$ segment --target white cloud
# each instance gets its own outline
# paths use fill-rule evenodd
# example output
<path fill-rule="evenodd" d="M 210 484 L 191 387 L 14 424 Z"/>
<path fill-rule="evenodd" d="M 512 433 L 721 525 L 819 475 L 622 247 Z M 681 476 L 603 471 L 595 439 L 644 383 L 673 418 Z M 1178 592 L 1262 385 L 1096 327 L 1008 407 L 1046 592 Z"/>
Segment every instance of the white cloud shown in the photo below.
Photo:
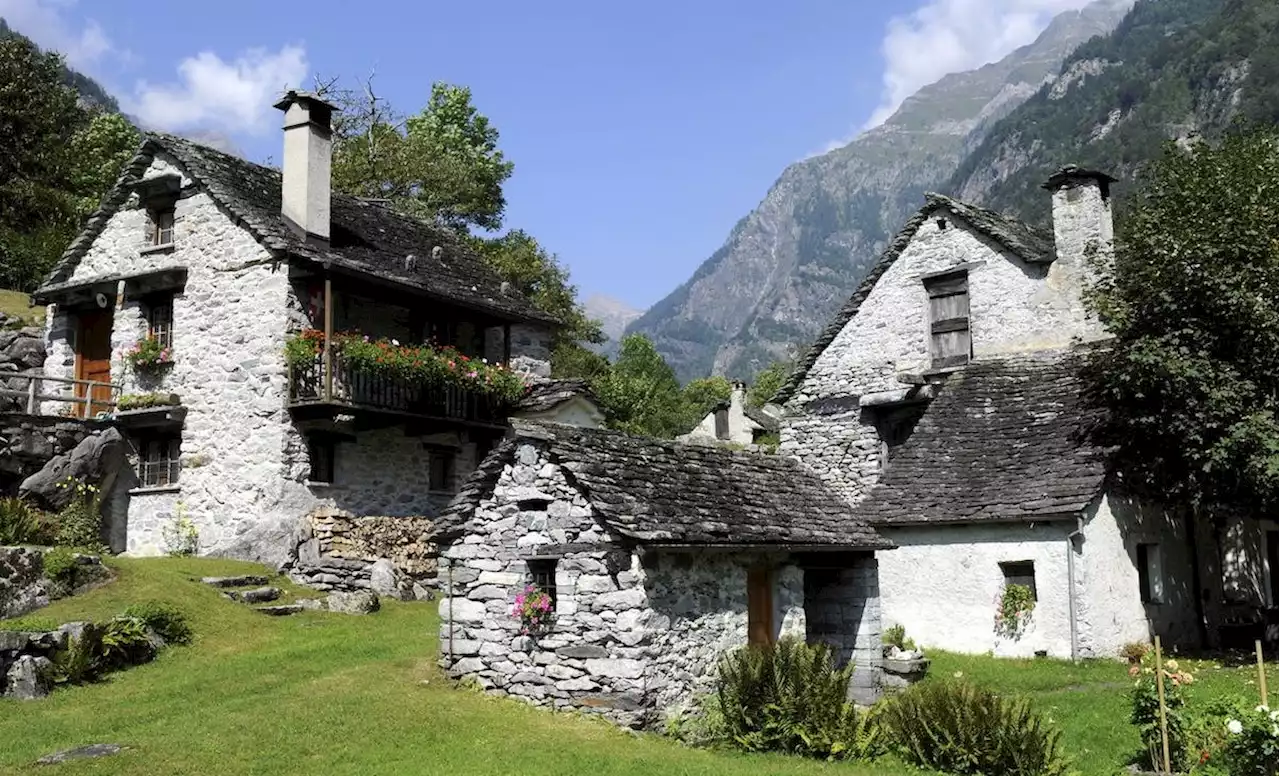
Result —
<path fill-rule="evenodd" d="M 81 29 L 67 17 L 67 12 L 76 5 L 75 0 L 0 0 L 0 14 L 12 29 L 30 38 L 43 49 L 56 51 L 63 54 L 71 67 L 84 72 L 97 73 L 105 57 L 110 54 L 127 60 L 127 52 L 117 50 L 110 39 L 96 21 L 88 18 Z"/>
<path fill-rule="evenodd" d="M 159 85 L 139 80 L 133 96 L 121 100 L 126 112 L 134 114 L 146 127 L 176 132 L 196 128 L 238 134 L 257 134 L 271 128 L 272 104 L 284 89 L 298 87 L 307 75 L 308 67 L 305 49 L 297 45 L 285 45 L 275 53 L 262 49 L 247 50 L 228 62 L 209 50 L 184 59 L 178 64 L 178 81 Z"/>
<path fill-rule="evenodd" d="M 1000 59 L 1019 47 L 1033 41 L 1047 25 L 1053 16 L 1063 11 L 1085 7 L 1090 0 L 931 0 L 911 13 L 891 18 L 881 47 L 885 62 L 882 100 L 862 129 L 876 127 L 892 115 L 907 97 L 949 73 L 966 71 Z"/>

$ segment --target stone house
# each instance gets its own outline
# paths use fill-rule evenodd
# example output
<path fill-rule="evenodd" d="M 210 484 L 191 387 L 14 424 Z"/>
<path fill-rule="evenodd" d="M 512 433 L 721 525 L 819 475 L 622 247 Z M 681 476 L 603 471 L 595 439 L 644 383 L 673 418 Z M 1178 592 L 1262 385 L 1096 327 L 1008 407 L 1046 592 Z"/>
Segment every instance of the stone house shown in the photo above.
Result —
<path fill-rule="evenodd" d="M 1090 253 L 1113 251 L 1110 182 L 1105 174 L 1068 166 L 1044 184 L 1052 198 L 1053 234 L 947 197 L 933 194 L 891 242 L 855 293 L 802 359 L 773 402 L 782 409 L 780 453 L 799 458 L 853 505 L 853 511 L 898 546 L 879 560 L 884 623 L 901 625 L 920 643 L 964 652 L 1079 657 L 1113 655 L 1126 643 L 1161 635 L 1166 644 L 1200 644 L 1203 621 L 1225 616 L 1232 591 L 1256 605 L 1275 607 L 1275 516 L 1250 515 L 1229 522 L 1221 537 L 1210 536 L 1177 505 L 1146 504 L 1127 495 L 1085 433 L 1091 418 L 1082 401 L 1078 362 L 1085 348 L 1105 346 L 1106 332 L 1082 304 Z M 1012 634 L 997 628 L 995 617 L 1004 589 L 1012 582 L 1030 587 L 1037 601 L 1029 621 Z"/>
<path fill-rule="evenodd" d="M 759 443 L 768 436 L 778 431 L 777 419 L 762 410 L 746 405 L 746 386 L 740 382 L 734 382 L 729 400 L 717 403 L 690 432 L 677 437 L 678 441 L 693 442 L 724 442 L 745 446 Z"/>
<path fill-rule="evenodd" d="M 441 662 L 453 676 L 471 676 L 487 689 L 549 706 L 599 712 L 625 724 L 640 727 L 655 724 L 662 713 L 707 690 L 717 658 L 728 649 L 792 634 L 830 643 L 840 662 L 853 662 L 852 694 L 868 701 L 878 689 L 881 663 L 876 551 L 890 546 L 813 474 L 792 459 L 705 445 L 692 445 L 551 423 L 517 421 L 512 435 L 489 455 L 437 523 L 435 539 L 441 546 Z M 514 597 L 530 583 L 553 595 L 554 621 L 545 632 L 524 635 L 513 612 Z"/>
<path fill-rule="evenodd" d="M 445 229 L 397 214 L 381 202 L 331 193 L 331 106 L 312 95 L 291 91 L 275 106 L 284 112 L 282 171 L 273 170 L 175 136 L 149 135 L 106 199 L 33 297 L 48 306 L 44 376 L 78 379 L 74 396 L 125 431 L 134 447 L 128 482 L 110 495 L 111 541 L 114 550 L 148 555 L 164 549 L 163 528 L 181 514 L 199 531 L 199 551 L 279 562 L 285 558 L 300 518 L 313 514 L 394 518 L 434 516 L 507 429 L 507 416 L 523 409 L 502 405 L 475 389 L 449 382 L 426 389 L 405 380 L 362 373 L 319 345 L 312 361 L 286 359 L 286 343 L 307 329 L 329 343 L 338 331 L 409 344 L 431 342 L 455 347 L 462 356 L 515 369 L 531 384 L 527 397 L 532 414 L 590 424 L 599 422 L 599 411 L 574 385 L 549 380 L 551 338 L 558 324 L 503 282 L 488 265 Z M 129 365 L 129 350 L 145 340 L 166 348 L 169 363 L 145 370 Z M 159 395 L 161 406 L 124 411 L 114 405 L 121 394 Z M 68 399 L 51 399 L 40 409 L 50 415 Z"/>

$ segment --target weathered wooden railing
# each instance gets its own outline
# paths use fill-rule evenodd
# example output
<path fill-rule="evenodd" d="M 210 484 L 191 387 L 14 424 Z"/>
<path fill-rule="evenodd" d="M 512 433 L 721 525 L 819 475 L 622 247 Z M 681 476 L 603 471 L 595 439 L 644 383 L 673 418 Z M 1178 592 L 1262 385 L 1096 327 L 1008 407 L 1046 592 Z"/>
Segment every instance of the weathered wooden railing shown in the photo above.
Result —
<path fill-rule="evenodd" d="M 332 356 L 332 376 L 330 384 L 326 386 L 324 356 L 320 353 L 313 361 L 300 365 L 292 364 L 289 371 L 290 401 L 292 405 L 315 404 L 333 404 L 379 410 L 424 417 L 499 424 L 502 420 L 501 410 L 490 397 L 452 385 L 427 386 L 417 382 L 388 375 L 375 374 L 355 369 L 335 352 Z"/>
<path fill-rule="evenodd" d="M 112 412 L 116 406 L 121 390 L 121 385 L 106 382 L 27 373 L 0 373 L 0 397 L 23 400 L 20 405 L 27 414 L 38 415 L 45 402 L 69 405 L 65 411 L 53 413 L 60 416 L 89 419 L 102 412 Z M 70 393 L 44 393 L 43 386 L 47 383 L 71 386 Z M 26 380 L 25 388 L 11 388 L 6 386 Z M 0 407 L 4 406 L 5 402 L 0 402 Z"/>

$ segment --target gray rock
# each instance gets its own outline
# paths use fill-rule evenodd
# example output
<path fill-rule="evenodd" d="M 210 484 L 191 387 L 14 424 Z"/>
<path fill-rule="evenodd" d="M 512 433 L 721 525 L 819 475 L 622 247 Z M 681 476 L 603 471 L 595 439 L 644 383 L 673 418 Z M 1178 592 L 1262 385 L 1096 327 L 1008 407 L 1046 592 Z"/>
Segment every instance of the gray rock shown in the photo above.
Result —
<path fill-rule="evenodd" d="M 17 547 L 0 548 L 0 618 L 17 617 L 49 604 L 50 600 L 49 582 L 43 576 L 43 555 L 39 550 Z"/>
<path fill-rule="evenodd" d="M 435 591 L 415 581 L 412 587 L 412 591 L 413 599 L 419 601 L 430 601 L 435 599 Z"/>
<path fill-rule="evenodd" d="M 288 616 L 304 611 L 304 607 L 298 604 L 290 604 L 292 605 L 256 606 L 254 610 L 270 616 Z"/>
<path fill-rule="evenodd" d="M 16 364 L 23 368 L 31 369 L 43 366 L 46 356 L 46 351 L 42 339 L 18 336 L 5 349 L 4 354 L 7 360 Z"/>
<path fill-rule="evenodd" d="M 297 599 L 294 604 L 306 610 L 317 611 L 325 610 L 325 602 L 317 599 Z"/>
<path fill-rule="evenodd" d="M 241 601 L 251 604 L 260 603 L 264 603 L 278 599 L 282 591 L 277 587 L 260 587 L 239 592 L 238 595 Z"/>
<path fill-rule="evenodd" d="M 204 584 L 219 588 L 226 588 L 256 586 L 266 585 L 268 581 L 267 577 L 258 575 L 243 575 L 239 576 L 217 577 L 205 577 L 200 580 Z"/>
<path fill-rule="evenodd" d="M 31 700 L 47 696 L 51 688 L 50 675 L 51 661 L 47 658 L 21 655 L 10 667 L 6 675 L 6 695 L 21 700 Z"/>
<path fill-rule="evenodd" d="M 369 577 L 371 590 L 378 595 L 396 599 L 405 598 L 401 576 L 390 560 L 384 558 L 376 561 L 369 567 Z"/>
<path fill-rule="evenodd" d="M 71 452 L 51 458 L 40 471 L 26 478 L 19 487 L 19 495 L 29 498 L 52 510 L 60 510 L 68 504 L 74 495 L 73 489 L 57 487 L 69 477 L 100 488 L 102 500 L 106 504 L 112 486 L 127 463 L 125 442 L 118 429 L 108 428 L 100 433 L 84 438 Z"/>
<path fill-rule="evenodd" d="M 96 758 L 116 754 L 122 751 L 126 748 L 118 744 L 93 744 L 68 750 L 64 750 L 39 758 L 35 763 L 43 765 L 50 765 L 57 764 L 72 760 Z"/>
<path fill-rule="evenodd" d="M 357 615 L 372 613 L 379 610 L 380 604 L 377 594 L 370 591 L 344 592 L 331 592 L 327 599 L 327 607 L 329 611 Z"/>
<path fill-rule="evenodd" d="M 556 653 L 563 657 L 580 659 L 595 658 L 607 658 L 610 654 L 605 648 L 593 645 L 574 645 L 558 649 Z"/>

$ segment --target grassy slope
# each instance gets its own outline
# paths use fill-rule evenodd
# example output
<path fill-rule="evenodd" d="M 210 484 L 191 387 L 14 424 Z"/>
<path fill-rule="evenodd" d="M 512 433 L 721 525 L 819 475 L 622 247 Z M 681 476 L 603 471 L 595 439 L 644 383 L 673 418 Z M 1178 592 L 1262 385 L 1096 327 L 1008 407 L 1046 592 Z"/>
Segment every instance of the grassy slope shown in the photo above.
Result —
<path fill-rule="evenodd" d="M 44 319 L 45 307 L 30 307 L 28 294 L 18 291 L 0 289 L 0 313 L 15 316 L 26 322 L 34 324 L 42 323 Z"/>
<path fill-rule="evenodd" d="M 59 749 L 100 742 L 125 744 L 134 748 L 123 755 L 59 766 L 58 773 L 343 774 L 439 774 L 489 776 L 496 774 L 762 774 L 894 774 L 901 767 L 836 767 L 791 758 L 729 755 L 685 748 L 654 736 L 633 736 L 604 723 L 530 708 L 519 702 L 451 689 L 434 665 L 437 625 L 434 604 L 390 603 L 369 618 L 310 612 L 286 618 L 269 618 L 221 598 L 217 592 L 189 580 L 192 576 L 253 570 L 252 566 L 226 561 L 168 559 L 143 561 L 118 559 L 119 581 L 82 597 L 61 601 L 39 614 L 62 620 L 110 616 L 134 601 L 153 598 L 178 601 L 191 612 L 198 639 L 191 647 L 168 649 L 157 662 L 114 675 L 104 684 L 63 689 L 41 702 L 0 701 L 0 772 L 44 772 L 28 765 L 40 756 Z"/>

